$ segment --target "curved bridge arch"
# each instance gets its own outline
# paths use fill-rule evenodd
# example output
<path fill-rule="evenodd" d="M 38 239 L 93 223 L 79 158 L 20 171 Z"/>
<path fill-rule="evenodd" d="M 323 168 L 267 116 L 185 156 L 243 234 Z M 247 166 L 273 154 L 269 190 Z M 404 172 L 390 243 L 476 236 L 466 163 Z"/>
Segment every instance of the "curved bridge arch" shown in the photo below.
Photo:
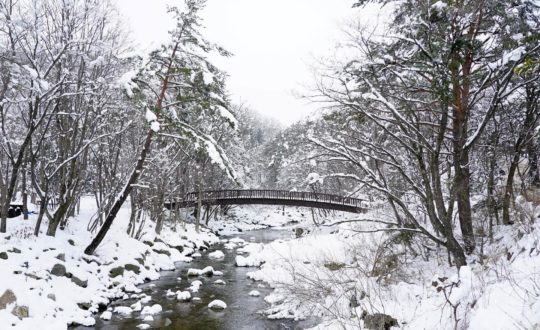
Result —
<path fill-rule="evenodd" d="M 252 204 L 283 205 L 320 208 L 325 209 L 342 211 L 356 213 L 361 213 L 367 210 L 366 201 L 355 198 L 323 193 L 294 191 L 274 190 L 220 190 L 218 191 L 212 191 L 192 192 L 186 194 L 182 199 L 170 201 L 165 203 L 165 208 L 170 209 L 192 207 L 197 205 L 200 193 L 202 205 L 239 205 Z"/>

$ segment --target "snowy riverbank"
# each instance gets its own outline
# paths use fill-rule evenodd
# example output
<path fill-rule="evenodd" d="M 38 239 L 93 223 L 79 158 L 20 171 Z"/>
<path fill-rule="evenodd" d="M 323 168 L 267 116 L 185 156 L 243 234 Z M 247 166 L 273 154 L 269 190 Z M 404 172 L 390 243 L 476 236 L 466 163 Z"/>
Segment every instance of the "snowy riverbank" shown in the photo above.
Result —
<path fill-rule="evenodd" d="M 145 281 L 159 278 L 159 271 L 173 269 L 175 262 L 191 260 L 187 256 L 200 247 L 220 241 L 218 237 L 203 228 L 200 233 L 196 233 L 192 225 L 187 225 L 185 230 L 179 227 L 176 232 L 165 228 L 160 237 L 156 237 L 150 221 L 140 242 L 126 234 L 127 223 L 129 218 L 129 209 L 122 209 L 103 243 L 97 250 L 95 256 L 84 255 L 83 251 L 91 239 L 91 235 L 86 229 L 88 221 L 95 211 L 93 200 L 89 198 L 82 201 L 81 212 L 75 219 L 71 219 L 65 230 L 59 230 L 55 239 L 42 234 L 38 237 L 31 235 L 35 222 L 35 215 L 24 221 L 21 217 L 9 219 L 9 234 L 0 234 L 0 296 L 4 295 L 4 303 L 0 300 L 0 325 L 13 325 L 18 329 L 36 329 L 47 323 L 47 329 L 66 329 L 69 324 L 93 325 L 95 321 L 92 314 L 115 298 L 121 298 L 127 293 L 136 293 L 140 290 L 135 286 Z M 19 312 L 19 318 L 12 313 L 13 309 Z"/>
<path fill-rule="evenodd" d="M 314 233 L 299 239 L 287 241 L 279 240 L 266 245 L 249 244 L 241 250 L 250 253 L 238 255 L 236 261 L 240 266 L 256 266 L 261 268 L 248 273 L 248 278 L 269 283 L 276 290 L 264 299 L 272 306 L 265 311 L 270 318 L 284 318 L 303 319 L 318 316 L 323 322 L 316 329 L 358 329 L 366 326 L 366 315 L 385 315 L 395 319 L 397 328 L 404 329 L 536 329 L 540 324 L 540 288 L 540 252 L 538 248 L 540 225 L 535 224 L 526 233 L 523 228 L 499 227 L 493 243 L 485 245 L 483 259 L 473 256 L 470 265 L 457 270 L 448 266 L 445 255 L 415 256 L 404 249 L 395 254 L 401 266 L 397 266 L 392 257 L 380 255 L 385 241 L 385 234 L 379 232 L 357 234 L 356 229 L 370 229 L 365 225 L 342 225 L 336 233 Z"/>

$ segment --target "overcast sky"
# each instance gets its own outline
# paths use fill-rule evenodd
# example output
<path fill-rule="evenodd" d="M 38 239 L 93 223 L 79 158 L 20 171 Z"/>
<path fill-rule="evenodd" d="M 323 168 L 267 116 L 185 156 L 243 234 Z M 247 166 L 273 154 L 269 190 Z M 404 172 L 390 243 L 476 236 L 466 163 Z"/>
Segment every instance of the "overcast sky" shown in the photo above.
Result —
<path fill-rule="evenodd" d="M 221 45 L 235 55 L 216 64 L 229 74 L 228 86 L 234 102 L 238 103 L 242 102 L 265 115 L 275 118 L 288 125 L 304 116 L 316 106 L 293 96 L 294 92 L 304 92 L 303 86 L 309 85 L 312 81 L 312 73 L 309 67 L 313 59 L 329 53 L 341 37 L 341 25 L 353 16 L 352 0 L 208 0 L 203 16 L 206 28 L 204 33 L 208 39 Z M 120 10 L 132 30 L 135 41 L 144 50 L 167 40 L 167 32 L 171 26 L 171 19 L 166 13 L 166 4 L 175 4 L 174 0 L 116 0 Z"/>

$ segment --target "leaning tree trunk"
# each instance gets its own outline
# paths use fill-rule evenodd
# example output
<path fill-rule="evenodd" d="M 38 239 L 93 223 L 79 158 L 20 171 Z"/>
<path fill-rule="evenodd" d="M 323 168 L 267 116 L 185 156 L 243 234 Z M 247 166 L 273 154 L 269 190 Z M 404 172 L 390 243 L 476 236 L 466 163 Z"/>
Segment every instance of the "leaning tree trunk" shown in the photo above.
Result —
<path fill-rule="evenodd" d="M 118 213 L 123 204 L 133 189 L 133 185 L 137 183 L 140 176 L 143 170 L 145 160 L 149 152 L 153 136 L 153 130 L 149 129 L 142 149 L 136 164 L 127 182 L 119 196 L 116 200 L 107 214 L 103 225 L 95 237 L 85 250 L 84 253 L 89 255 L 93 254 L 106 235 Z"/>
<path fill-rule="evenodd" d="M 103 225 L 96 236 L 85 250 L 85 254 L 93 254 L 106 235 L 118 213 L 121 207 L 133 189 L 133 185 L 137 183 L 140 176 L 144 168 L 144 163 L 150 151 L 151 144 L 154 132 L 151 128 L 148 129 L 145 141 L 135 166 L 126 184 L 118 197 L 108 212 Z M 156 111 L 155 115 L 159 116 L 162 105 L 169 83 L 170 75 L 172 74 L 171 70 L 176 52 L 180 44 L 176 43 L 172 51 L 167 69 L 167 73 L 163 81 L 160 93 L 156 102 L 155 111 Z"/>

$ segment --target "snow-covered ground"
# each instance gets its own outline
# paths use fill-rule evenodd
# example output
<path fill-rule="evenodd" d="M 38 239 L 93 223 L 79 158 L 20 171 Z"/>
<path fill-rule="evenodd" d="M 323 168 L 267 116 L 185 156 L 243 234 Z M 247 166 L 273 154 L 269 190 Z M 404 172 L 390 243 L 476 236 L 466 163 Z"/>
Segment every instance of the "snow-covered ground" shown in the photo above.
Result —
<path fill-rule="evenodd" d="M 493 243 L 484 245 L 483 259 L 473 256 L 469 266 L 463 267 L 459 272 L 453 267 L 448 266 L 445 255 L 435 253 L 429 256 L 415 256 L 405 249 L 394 251 L 400 265 L 388 263 L 393 259 L 381 255 L 385 240 L 385 233 L 356 233 L 355 229 L 369 229 L 366 225 L 346 224 L 333 233 L 313 231 L 310 235 L 294 240 L 285 241 L 281 240 L 265 245 L 251 243 L 242 248 L 237 257 L 237 265 L 261 267 L 248 273 L 248 278 L 269 283 L 276 290 L 264 299 L 272 306 L 266 312 L 270 318 L 286 318 L 303 319 L 318 316 L 323 322 L 314 329 L 358 329 L 366 326 L 362 315 L 381 313 L 396 319 L 398 329 L 540 329 L 540 251 L 537 246 L 540 241 L 540 225 L 521 227 L 499 227 Z"/>
<path fill-rule="evenodd" d="M 70 220 L 65 230 L 58 230 L 55 238 L 41 234 L 38 238 L 32 235 L 36 215 L 31 215 L 29 220 L 24 220 L 20 217 L 8 219 L 8 234 L 0 234 L 0 296 L 6 293 L 5 297 L 8 304 L 2 308 L 0 299 L 0 328 L 13 325 L 18 329 L 34 329 L 43 328 L 43 324 L 47 324 L 47 329 L 64 329 L 70 324 L 94 325 L 95 321 L 92 314 L 113 299 L 123 297 L 127 294 L 136 294 L 140 290 L 135 286 L 148 280 L 154 280 L 160 277 L 159 271 L 173 269 L 176 261 L 190 261 L 188 255 L 200 246 L 212 244 L 220 240 L 208 230 L 204 229 L 197 234 L 192 225 L 187 225 L 185 230 L 179 226 L 176 232 L 166 228 L 157 239 L 150 221 L 141 240 L 137 240 L 126 234 L 129 212 L 128 208 L 122 209 L 106 237 L 93 256 L 84 255 L 83 251 L 90 241 L 93 235 L 86 230 L 90 217 L 95 213 L 95 205 L 92 198 L 83 198 L 81 205 L 81 213 L 75 218 Z M 16 306 L 24 314 L 27 307 L 28 317 L 20 319 L 11 312 Z M 41 227 L 46 228 L 47 222 Z"/>
<path fill-rule="evenodd" d="M 250 243 L 248 237 L 229 239 L 222 250 L 213 254 L 217 259 L 224 253 L 236 253 L 236 265 L 253 267 L 247 275 L 251 279 L 268 283 L 275 290 L 264 298 L 270 307 L 265 311 L 269 318 L 286 318 L 301 319 L 317 317 L 322 323 L 313 329 L 360 329 L 366 325 L 366 315 L 385 315 L 396 320 L 397 329 L 535 329 L 540 328 L 540 224 L 530 224 L 496 228 L 493 243 L 485 242 L 482 256 L 471 257 L 469 266 L 461 268 L 460 272 L 448 265 L 446 255 L 433 250 L 430 254 L 421 253 L 418 246 L 408 249 L 399 244 L 387 247 L 387 234 L 383 232 L 359 233 L 359 229 L 370 229 L 370 224 L 345 222 L 336 226 L 327 226 L 332 222 L 372 216 L 337 213 L 327 217 L 323 226 L 315 227 L 310 211 L 301 208 L 253 207 L 236 207 L 223 219 L 209 221 L 209 227 L 223 235 L 270 226 L 291 231 L 291 237 L 298 235 L 297 239 L 275 241 L 269 244 Z M 136 240 L 125 234 L 130 209 L 123 209 L 95 256 L 86 256 L 82 252 L 93 236 L 86 229 L 88 220 L 95 210 L 93 202 L 89 197 L 83 201 L 80 215 L 70 221 L 65 230 L 59 230 L 55 238 L 31 235 L 35 218 L 24 220 L 20 217 L 9 220 L 9 233 L 0 235 L 0 295 L 11 290 L 16 298 L 2 309 L 0 297 L 0 325 L 13 325 L 18 329 L 36 329 L 47 323 L 47 329 L 64 329 L 71 323 L 92 325 L 98 308 L 107 304 L 113 299 L 140 296 L 138 302 L 130 307 L 111 309 L 101 314 L 101 318 L 110 319 L 113 314 L 144 310 L 149 319 L 160 308 L 151 304 L 149 297 L 141 296 L 136 285 L 159 277 L 159 271 L 173 269 L 176 261 L 189 261 L 191 254 L 201 246 L 217 243 L 220 239 L 205 228 L 198 235 L 191 224 L 173 231 L 166 228 L 158 239 L 152 226 L 148 225 L 141 240 Z M 186 292 L 171 292 L 181 300 L 190 298 L 197 288 L 192 287 Z M 29 317 L 20 319 L 11 313 L 16 306 L 23 315 L 27 306 Z M 196 275 L 207 270 L 192 270 Z M 255 296 L 260 292 L 254 291 L 249 294 Z"/>

